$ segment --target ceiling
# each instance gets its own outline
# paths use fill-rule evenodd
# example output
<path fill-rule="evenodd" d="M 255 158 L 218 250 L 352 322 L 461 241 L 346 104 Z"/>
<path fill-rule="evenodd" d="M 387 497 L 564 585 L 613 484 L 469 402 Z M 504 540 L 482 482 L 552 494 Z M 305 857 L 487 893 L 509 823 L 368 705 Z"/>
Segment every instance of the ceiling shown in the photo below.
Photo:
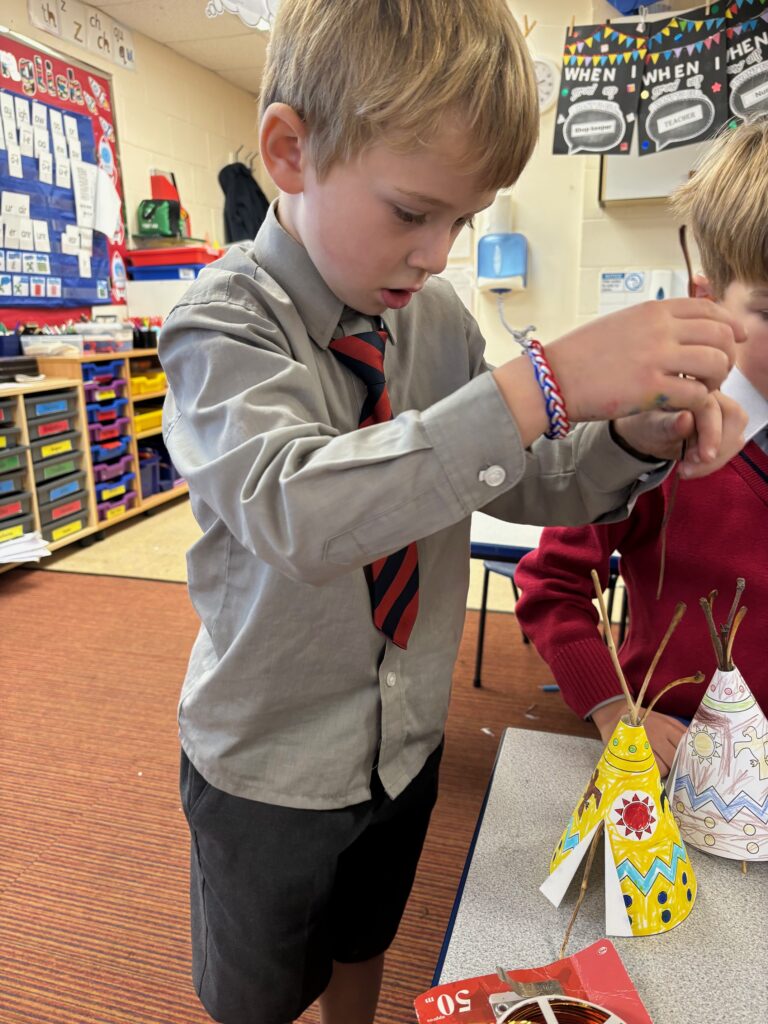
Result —
<path fill-rule="evenodd" d="M 215 72 L 228 81 L 256 95 L 259 91 L 262 70 L 264 65 L 268 33 L 245 26 L 237 15 L 225 12 L 211 19 L 205 15 L 208 0 L 88 0 L 89 5 L 97 8 L 132 30 L 139 32 L 167 46 L 184 57 Z"/>

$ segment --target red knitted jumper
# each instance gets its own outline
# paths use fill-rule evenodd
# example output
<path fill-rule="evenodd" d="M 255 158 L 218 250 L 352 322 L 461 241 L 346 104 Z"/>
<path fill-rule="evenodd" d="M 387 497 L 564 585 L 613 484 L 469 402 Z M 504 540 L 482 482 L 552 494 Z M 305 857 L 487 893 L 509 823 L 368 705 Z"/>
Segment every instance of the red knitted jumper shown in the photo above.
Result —
<path fill-rule="evenodd" d="M 656 600 L 661 550 L 661 525 L 673 480 L 640 496 L 629 518 L 623 522 L 577 528 L 545 528 L 538 548 L 522 558 L 515 577 L 523 593 L 516 610 L 520 625 L 550 667 L 568 705 L 582 718 L 603 701 L 622 694 L 608 652 L 597 631 L 598 614 L 592 603 L 591 569 L 596 568 L 605 587 L 611 552 L 621 553 L 621 571 L 629 596 L 629 630 L 618 655 L 630 688 L 637 693 L 653 656 L 671 620 L 676 602 L 683 600 L 689 607 L 656 669 L 645 700 L 646 704 L 670 681 L 702 669 L 708 681 L 717 664 L 699 599 L 716 587 L 715 619 L 718 625 L 727 618 L 738 575 L 747 580 L 743 602 L 749 610 L 734 642 L 734 660 L 763 709 L 768 712 L 768 660 L 765 637 L 768 630 L 768 544 L 763 530 L 768 522 L 768 455 L 753 442 L 718 472 L 697 481 L 681 480 L 667 532 L 665 581 L 661 599 Z M 676 687 L 657 703 L 655 710 L 684 717 L 694 715 L 705 686 L 692 684 Z"/>

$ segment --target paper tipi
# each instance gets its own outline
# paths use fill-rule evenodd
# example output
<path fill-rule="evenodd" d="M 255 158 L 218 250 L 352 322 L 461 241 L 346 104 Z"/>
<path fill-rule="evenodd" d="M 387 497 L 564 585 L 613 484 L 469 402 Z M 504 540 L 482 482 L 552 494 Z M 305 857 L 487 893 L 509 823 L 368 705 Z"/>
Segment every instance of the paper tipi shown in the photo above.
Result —
<path fill-rule="evenodd" d="M 669 930 L 686 918 L 694 905 L 697 889 L 695 876 L 677 825 L 643 723 L 656 700 L 671 687 L 684 682 L 703 682 L 703 673 L 675 681 L 663 689 L 645 711 L 641 703 L 654 670 L 674 630 L 685 611 L 685 605 L 678 604 L 673 620 L 650 666 L 637 699 L 633 699 L 620 666 L 610 630 L 597 574 L 592 572 L 611 657 L 627 701 L 627 714 L 620 720 L 566 826 L 550 862 L 550 875 L 540 889 L 555 906 L 559 905 L 592 843 L 604 832 L 605 918 L 606 934 L 624 936 L 653 934 Z"/>
<path fill-rule="evenodd" d="M 714 620 L 714 591 L 700 602 L 705 613 L 718 662 L 718 666 L 676 756 L 670 777 L 674 813 L 685 841 L 690 845 L 722 857 L 746 861 L 768 861 L 768 721 L 731 656 L 736 633 L 746 613 L 746 607 L 738 608 L 745 581 L 739 578 L 736 594 L 727 622 L 718 630 Z"/>

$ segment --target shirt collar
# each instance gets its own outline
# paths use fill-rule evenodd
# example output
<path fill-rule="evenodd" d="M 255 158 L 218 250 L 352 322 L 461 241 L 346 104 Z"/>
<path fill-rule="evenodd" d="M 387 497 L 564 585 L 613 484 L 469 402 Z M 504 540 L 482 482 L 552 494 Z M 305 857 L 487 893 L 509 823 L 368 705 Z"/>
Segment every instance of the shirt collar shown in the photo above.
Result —
<path fill-rule="evenodd" d="M 748 415 L 748 422 L 744 432 L 745 442 L 749 441 L 764 428 L 768 425 L 768 400 L 754 386 L 738 368 L 734 367 L 721 387 L 721 391 L 739 403 Z"/>
<path fill-rule="evenodd" d="M 280 286 L 290 298 L 303 322 L 311 339 L 321 348 L 327 348 L 340 323 L 344 322 L 344 333 L 371 329 L 370 319 L 346 306 L 331 290 L 312 261 L 306 249 L 280 225 L 276 214 L 278 200 L 274 200 L 270 205 L 263 223 L 254 241 L 253 252 L 257 262 Z M 391 322 L 386 325 L 390 341 L 395 341 Z"/>

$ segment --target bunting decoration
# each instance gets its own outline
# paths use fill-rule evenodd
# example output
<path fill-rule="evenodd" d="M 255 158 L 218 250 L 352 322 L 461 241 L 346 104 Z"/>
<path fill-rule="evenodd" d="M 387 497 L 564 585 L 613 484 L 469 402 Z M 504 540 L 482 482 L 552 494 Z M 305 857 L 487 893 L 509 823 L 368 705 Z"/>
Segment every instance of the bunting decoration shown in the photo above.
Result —
<path fill-rule="evenodd" d="M 578 153 L 629 154 L 637 124 L 638 152 L 644 156 L 714 138 L 724 125 L 735 128 L 740 122 L 768 115 L 768 0 L 733 0 L 727 3 L 712 3 L 663 19 L 645 22 L 643 34 L 638 31 L 638 22 L 584 25 L 566 33 L 553 151 L 557 154 L 573 155 Z"/>

